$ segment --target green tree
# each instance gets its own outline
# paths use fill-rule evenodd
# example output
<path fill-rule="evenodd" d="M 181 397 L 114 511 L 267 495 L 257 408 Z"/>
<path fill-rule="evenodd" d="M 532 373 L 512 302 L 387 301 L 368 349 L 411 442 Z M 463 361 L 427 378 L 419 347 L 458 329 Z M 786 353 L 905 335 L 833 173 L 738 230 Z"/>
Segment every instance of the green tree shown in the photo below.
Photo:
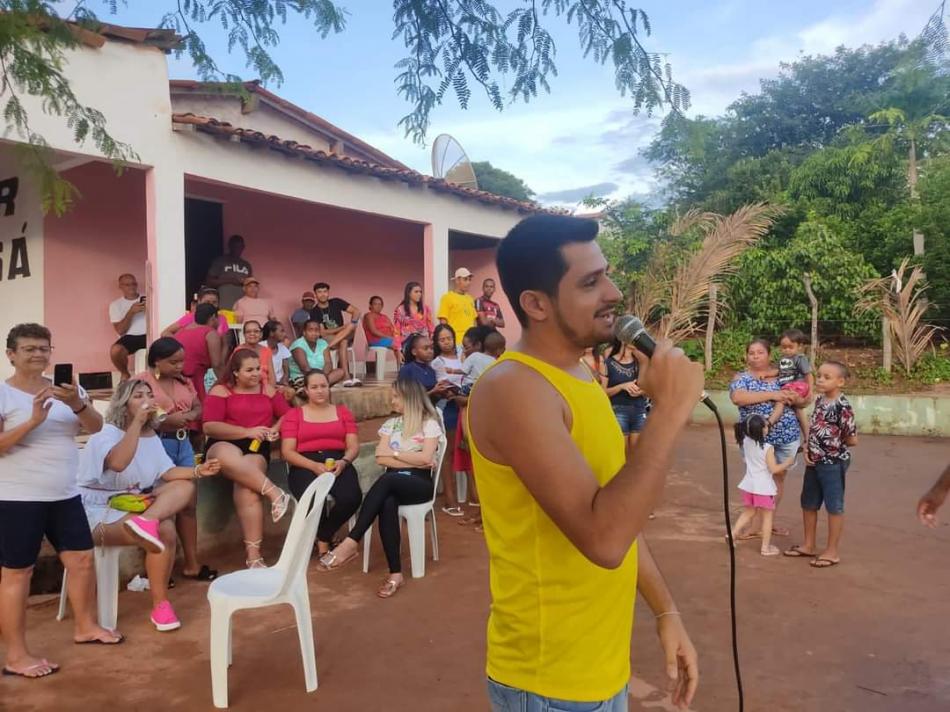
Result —
<path fill-rule="evenodd" d="M 930 316 L 946 327 L 950 327 L 950 155 L 929 162 L 924 167 L 919 185 L 920 199 L 920 226 L 925 236 L 927 246 L 923 258 L 923 264 L 929 283 L 928 296 L 932 303 Z"/>
<path fill-rule="evenodd" d="M 480 189 L 498 195 L 506 196 L 517 200 L 528 201 L 536 194 L 530 189 L 524 181 L 509 172 L 494 166 L 487 161 L 471 163 Z"/>
<path fill-rule="evenodd" d="M 550 91 L 550 81 L 557 73 L 554 42 L 547 27 L 556 20 L 577 27 L 582 52 L 600 64 L 611 63 L 617 90 L 631 98 L 633 110 L 651 112 L 666 106 L 678 111 L 689 107 L 689 91 L 673 80 L 671 67 L 642 43 L 652 30 L 645 11 L 627 6 L 625 0 L 535 0 L 507 10 L 488 0 L 393 0 L 394 37 L 402 37 L 408 55 L 397 64 L 396 91 L 411 105 L 411 111 L 398 122 L 409 137 L 424 142 L 432 111 L 452 92 L 463 109 L 470 103 L 473 86 L 481 90 L 498 111 L 506 102 L 529 101 L 541 91 Z M 64 71 L 66 52 L 80 46 L 83 31 L 94 30 L 101 22 L 91 5 L 98 5 L 120 21 L 125 3 L 117 0 L 88 0 L 65 4 L 46 0 L 0 0 L 0 97 L 5 97 L 4 119 L 31 148 L 31 163 L 41 173 L 47 204 L 61 212 L 69 198 L 68 184 L 58 179 L 46 155 L 44 138 L 31 127 L 21 94 L 37 96 L 45 112 L 60 116 L 74 129 L 77 145 L 92 139 L 97 149 L 118 164 L 136 159 L 134 147 L 115 141 L 108 132 L 106 117 L 74 96 Z M 280 28 L 289 23 L 308 22 L 321 37 L 344 30 L 348 13 L 332 0 L 171 0 L 153 3 L 157 25 L 182 34 L 178 55 L 188 55 L 202 79 L 238 83 L 242 77 L 222 71 L 202 39 L 209 26 L 218 26 L 226 32 L 229 50 L 240 49 L 248 67 L 265 84 L 280 84 L 284 76 L 271 54 L 280 41 Z"/>
<path fill-rule="evenodd" d="M 810 273 L 814 292 L 819 302 L 819 333 L 823 336 L 846 334 L 850 335 L 873 336 L 879 332 L 879 322 L 871 315 L 854 315 L 854 309 L 860 287 L 868 280 L 876 276 L 875 270 L 860 255 L 848 249 L 842 237 L 821 220 L 813 217 L 799 226 L 793 239 L 783 247 L 761 245 L 749 250 L 739 257 L 738 271 L 728 282 L 730 313 L 729 323 L 742 326 L 755 334 L 774 336 L 791 327 L 805 328 L 810 322 L 810 305 L 802 279 L 804 273 Z"/>

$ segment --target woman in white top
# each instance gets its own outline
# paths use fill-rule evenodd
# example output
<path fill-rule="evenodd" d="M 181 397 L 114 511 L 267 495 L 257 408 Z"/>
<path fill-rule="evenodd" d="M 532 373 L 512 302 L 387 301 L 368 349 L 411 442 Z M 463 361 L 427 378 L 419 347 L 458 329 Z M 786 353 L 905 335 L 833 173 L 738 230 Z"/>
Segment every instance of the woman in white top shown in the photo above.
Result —
<path fill-rule="evenodd" d="M 157 408 L 152 389 L 145 380 L 131 379 L 121 383 L 115 390 L 106 415 L 106 424 L 101 431 L 91 437 L 81 455 L 78 482 L 90 529 L 97 546 L 139 546 L 146 551 L 145 562 L 153 603 L 150 619 L 158 631 L 176 630 L 181 624 L 167 598 L 167 585 L 176 553 L 175 515 L 190 506 L 195 490 L 194 479 L 219 473 L 220 466 L 216 459 L 193 467 L 175 467 L 158 436 Z M 146 507 L 137 514 L 121 501 L 138 500 Z M 114 500 L 119 495 L 141 495 Z"/>
<path fill-rule="evenodd" d="M 42 374 L 51 366 L 51 334 L 46 327 L 33 323 L 14 326 L 7 335 L 6 355 L 14 369 L 14 375 L 0 384 L 0 587 L 0 627 L 5 645 L 4 674 L 36 678 L 57 672 L 59 665 L 31 654 L 25 639 L 26 607 L 32 573 L 44 536 L 52 543 L 68 573 L 68 594 L 75 617 L 74 641 L 80 643 L 116 644 L 124 640 L 120 634 L 101 628 L 96 621 L 94 586 L 93 543 L 82 507 L 76 482 L 78 448 L 74 438 L 83 430 L 96 433 L 102 426 L 102 419 L 89 404 L 84 391 L 74 384 L 55 386 Z"/>
<path fill-rule="evenodd" d="M 387 469 L 365 496 L 356 523 L 347 536 L 322 562 L 330 570 L 338 568 L 358 556 L 358 543 L 374 520 L 379 519 L 379 532 L 389 567 L 390 574 L 376 594 L 382 598 L 390 598 L 404 584 L 400 558 L 400 529 L 398 511 L 400 505 L 419 504 L 431 500 L 433 496 L 432 472 L 440 439 L 444 436 L 438 413 L 433 406 L 423 386 L 416 381 L 400 377 L 393 385 L 392 398 L 393 410 L 400 415 L 386 421 L 379 431 L 380 440 L 376 450 L 376 462 Z"/>
<path fill-rule="evenodd" d="M 778 489 L 773 475 L 783 473 L 794 464 L 794 455 L 784 462 L 777 462 L 773 446 L 765 441 L 769 428 L 766 418 L 759 414 L 753 414 L 735 424 L 736 441 L 742 449 L 747 471 L 738 486 L 742 493 L 743 511 L 733 527 L 733 538 L 744 539 L 754 538 L 756 534 L 744 534 L 744 530 L 750 525 L 757 514 L 761 513 L 761 535 L 762 540 L 760 553 L 764 556 L 775 556 L 780 553 L 779 549 L 771 544 L 772 525 Z"/>

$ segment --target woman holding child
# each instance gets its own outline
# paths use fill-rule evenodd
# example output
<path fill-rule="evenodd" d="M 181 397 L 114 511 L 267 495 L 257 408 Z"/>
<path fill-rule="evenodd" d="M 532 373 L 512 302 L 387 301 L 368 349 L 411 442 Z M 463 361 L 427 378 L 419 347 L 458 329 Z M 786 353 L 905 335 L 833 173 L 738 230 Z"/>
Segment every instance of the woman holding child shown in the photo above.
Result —
<path fill-rule="evenodd" d="M 737 375 L 730 385 L 730 398 L 739 409 L 740 419 L 744 420 L 754 413 L 769 419 L 777 402 L 789 405 L 796 403 L 798 398 L 793 391 L 783 390 L 777 377 L 777 371 L 770 359 L 770 344 L 766 339 L 758 338 L 750 342 L 746 350 L 747 369 Z M 788 406 L 774 425 L 770 425 L 765 441 L 773 446 L 775 459 L 779 462 L 784 462 L 794 457 L 799 450 L 801 435 L 795 409 Z M 777 509 L 783 495 L 785 472 L 774 474 L 777 491 L 775 498 L 775 508 Z M 788 536 L 789 530 L 775 527 L 773 533 L 780 536 Z"/>

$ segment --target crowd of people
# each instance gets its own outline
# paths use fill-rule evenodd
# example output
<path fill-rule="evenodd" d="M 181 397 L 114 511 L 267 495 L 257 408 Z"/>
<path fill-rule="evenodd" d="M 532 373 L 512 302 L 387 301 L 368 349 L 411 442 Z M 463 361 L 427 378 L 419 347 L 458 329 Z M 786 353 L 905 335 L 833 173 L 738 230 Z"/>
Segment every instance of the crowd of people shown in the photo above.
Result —
<path fill-rule="evenodd" d="M 25 640 L 25 611 L 32 573 L 44 536 L 52 543 L 68 572 L 68 596 L 75 614 L 76 643 L 119 644 L 123 636 L 96 625 L 93 547 L 136 546 L 143 549 L 152 602 L 150 621 L 157 631 L 168 632 L 182 626 L 168 593 L 174 584 L 172 571 L 179 543 L 183 554 L 179 576 L 208 582 L 219 573 L 199 558 L 197 479 L 222 476 L 233 482 L 233 502 L 242 535 L 247 568 L 266 567 L 263 539 L 264 516 L 278 523 L 318 475 L 331 471 L 336 477 L 315 539 L 320 571 L 333 571 L 355 558 L 364 533 L 377 521 L 389 571 L 377 594 L 388 599 L 402 587 L 398 506 L 434 499 L 433 469 L 440 440 L 447 439 L 444 462 L 447 515 L 464 516 L 455 491 L 455 471 L 469 473 L 469 500 L 477 510 L 477 496 L 463 437 L 465 403 L 473 382 L 505 350 L 503 310 L 492 299 L 495 281 L 487 278 L 477 301 L 469 293 L 474 275 L 462 267 L 435 313 L 423 301 L 422 285 L 410 281 L 390 320 L 380 296 L 372 296 L 365 315 L 320 281 L 302 295 L 301 306 L 283 323 L 268 300 L 260 298 L 260 283 L 243 254 L 244 239 L 232 236 L 227 253 L 214 262 L 189 311 L 167 327 L 151 344 L 146 343 L 146 304 L 134 275 L 122 274 L 117 282 L 122 295 L 108 306 L 117 337 L 109 356 L 120 376 L 103 419 L 91 405 L 88 393 L 78 384 L 49 382 L 54 336 L 41 324 L 19 324 L 9 331 L 6 350 L 15 374 L 0 386 L 0 625 L 6 645 L 5 673 L 33 678 L 56 673 L 57 664 L 32 653 Z M 360 450 L 355 418 L 345 406 L 332 403 L 332 385 L 357 386 L 345 354 L 360 323 L 370 347 L 388 349 L 400 366 L 392 391 L 393 416 L 380 427 L 376 458 L 384 473 L 364 495 L 355 463 Z M 267 477 L 272 448 L 288 465 L 288 493 Z M 130 358 L 145 349 L 147 368 L 132 374 Z M 353 515 L 358 515 L 353 529 L 341 540 L 335 539 Z M 81 429 L 90 436 L 82 450 L 75 443 Z M 240 328 L 244 339 L 235 344 L 231 327 Z M 439 359 L 434 359 L 433 340 L 439 344 Z M 336 350 L 338 366 L 328 357 Z"/>

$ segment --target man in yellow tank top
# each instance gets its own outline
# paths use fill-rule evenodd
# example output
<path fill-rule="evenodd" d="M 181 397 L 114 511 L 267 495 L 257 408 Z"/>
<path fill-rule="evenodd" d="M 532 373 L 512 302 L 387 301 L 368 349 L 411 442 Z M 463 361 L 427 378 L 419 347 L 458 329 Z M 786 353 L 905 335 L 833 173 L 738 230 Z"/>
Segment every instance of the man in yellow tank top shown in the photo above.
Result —
<path fill-rule="evenodd" d="M 535 215 L 520 222 L 499 246 L 497 261 L 501 283 L 523 328 L 522 340 L 481 376 L 469 400 L 470 443 L 490 558 L 491 611 L 488 628 L 487 674 L 490 699 L 495 712 L 573 709 L 626 712 L 634 602 L 638 589 L 654 614 L 675 704 L 686 707 L 693 698 L 698 679 L 696 654 L 671 595 L 640 534 L 664 487 L 674 445 L 702 391 L 703 371 L 667 342 L 660 342 L 652 361 L 640 356 L 640 386 L 655 402 L 632 459 L 627 459 L 623 437 L 601 385 L 579 361 L 585 348 L 611 340 L 613 315 L 622 295 L 607 276 L 607 264 L 595 240 L 596 222 L 563 216 Z"/>

